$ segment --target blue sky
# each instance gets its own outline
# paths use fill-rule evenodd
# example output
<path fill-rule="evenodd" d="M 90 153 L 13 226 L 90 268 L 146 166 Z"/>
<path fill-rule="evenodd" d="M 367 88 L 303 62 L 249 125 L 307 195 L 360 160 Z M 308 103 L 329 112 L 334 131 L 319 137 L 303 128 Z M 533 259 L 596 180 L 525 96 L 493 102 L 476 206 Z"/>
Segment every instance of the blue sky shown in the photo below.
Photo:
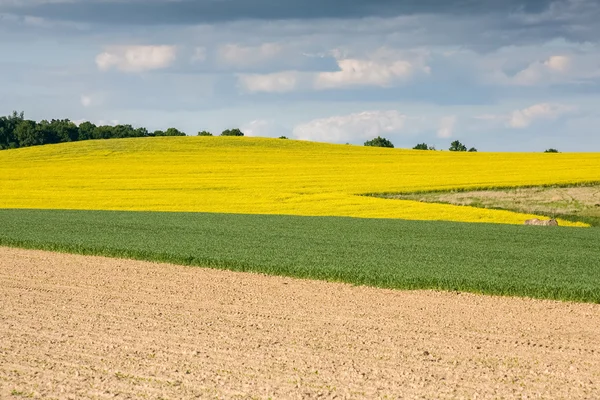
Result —
<path fill-rule="evenodd" d="M 95 123 L 129 123 L 155 130 L 174 126 L 192 135 L 204 129 L 217 133 L 227 128 L 239 127 L 248 135 L 298 138 L 326 142 L 359 144 L 378 135 L 389 138 L 397 147 L 411 147 L 422 141 L 445 150 L 455 138 L 482 151 L 542 151 L 553 146 L 562 151 L 600 151 L 600 23 L 600 1 L 594 0 L 418 0 L 375 0 L 365 1 L 313 0 L 296 1 L 254 0 L 0 0 L 0 115 L 22 109 L 30 119 L 68 118 L 75 121 L 89 120 Z"/>

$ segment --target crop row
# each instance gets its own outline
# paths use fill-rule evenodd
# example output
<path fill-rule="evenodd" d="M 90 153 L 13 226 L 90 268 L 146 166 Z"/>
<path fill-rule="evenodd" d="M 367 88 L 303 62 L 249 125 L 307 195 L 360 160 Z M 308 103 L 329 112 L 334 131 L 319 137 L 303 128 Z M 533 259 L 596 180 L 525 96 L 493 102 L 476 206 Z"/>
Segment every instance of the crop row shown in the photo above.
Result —
<path fill-rule="evenodd" d="M 483 293 L 593 302 L 600 303 L 600 230 L 490 224 L 354 218 L 159 212 L 33 210 L 0 210 L 0 245 L 5 245 L 89 254 L 140 259 L 316 279 L 322 279 L 388 288 L 457 290 Z"/>

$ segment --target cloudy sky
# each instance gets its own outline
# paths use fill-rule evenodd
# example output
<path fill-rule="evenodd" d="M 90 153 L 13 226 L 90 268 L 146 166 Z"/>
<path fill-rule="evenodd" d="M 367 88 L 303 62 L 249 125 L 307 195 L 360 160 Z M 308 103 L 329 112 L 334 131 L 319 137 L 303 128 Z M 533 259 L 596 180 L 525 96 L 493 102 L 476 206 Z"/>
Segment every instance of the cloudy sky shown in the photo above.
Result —
<path fill-rule="evenodd" d="M 553 146 L 562 151 L 600 151 L 600 23 L 600 0 L 585 0 L 245 0 L 0 0 L 0 115 L 22 109 L 29 119 L 69 118 L 74 121 L 90 120 L 95 123 L 128 123 L 154 130 L 174 126 L 192 135 L 204 129 L 217 133 L 227 128 L 240 127 L 248 136 L 284 136 L 305 140 L 359 144 L 380 134 L 399 147 L 411 147 L 422 141 L 445 150 L 455 138 L 482 151 L 542 151 Z"/>

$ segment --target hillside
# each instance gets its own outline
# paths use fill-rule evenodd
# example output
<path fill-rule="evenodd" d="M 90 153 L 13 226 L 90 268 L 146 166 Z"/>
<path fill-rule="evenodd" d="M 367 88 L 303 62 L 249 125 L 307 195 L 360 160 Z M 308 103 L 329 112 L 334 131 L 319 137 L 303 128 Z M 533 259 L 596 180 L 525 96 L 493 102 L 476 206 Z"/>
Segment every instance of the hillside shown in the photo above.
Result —
<path fill-rule="evenodd" d="M 600 153 L 555 154 L 531 153 L 465 153 L 390 149 L 286 140 L 242 137 L 158 137 L 77 142 L 0 151 L 0 208 L 20 208 L 172 211 L 366 217 L 508 223 L 520 224 L 534 215 L 458 206 L 358 196 L 364 194 L 466 188 L 577 183 L 596 180 L 600 177 Z"/>

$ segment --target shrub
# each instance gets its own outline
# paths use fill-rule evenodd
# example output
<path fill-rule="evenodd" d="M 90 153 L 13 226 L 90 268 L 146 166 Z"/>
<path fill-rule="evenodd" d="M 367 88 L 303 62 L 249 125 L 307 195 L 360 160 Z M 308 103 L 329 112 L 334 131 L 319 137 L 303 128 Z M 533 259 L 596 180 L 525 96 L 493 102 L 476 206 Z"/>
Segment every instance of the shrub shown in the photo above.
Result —
<path fill-rule="evenodd" d="M 395 148 L 391 141 L 385 138 L 378 136 L 378 137 L 364 143 L 364 146 L 368 146 L 381 147 Z"/>

